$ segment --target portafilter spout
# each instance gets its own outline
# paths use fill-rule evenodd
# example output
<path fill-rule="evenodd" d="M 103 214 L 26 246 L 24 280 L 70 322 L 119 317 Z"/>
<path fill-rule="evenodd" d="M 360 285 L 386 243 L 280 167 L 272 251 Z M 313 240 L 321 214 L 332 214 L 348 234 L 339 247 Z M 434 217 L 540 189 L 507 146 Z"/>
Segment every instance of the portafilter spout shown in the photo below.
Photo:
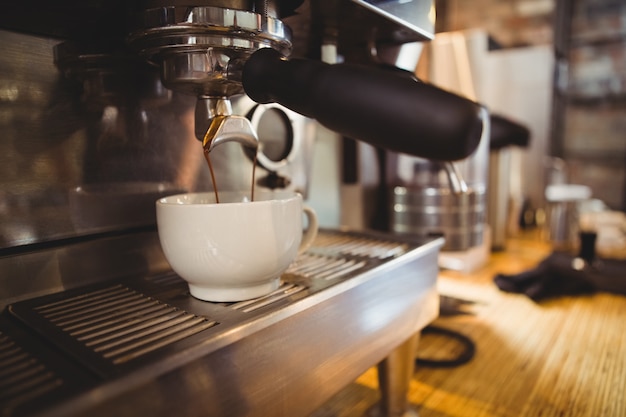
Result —
<path fill-rule="evenodd" d="M 196 111 L 195 115 L 196 123 L 196 134 L 199 138 L 202 137 L 202 144 L 205 151 L 210 152 L 217 146 L 227 142 L 235 142 L 239 143 L 243 146 L 254 149 L 258 149 L 258 137 L 249 120 L 245 117 L 232 114 L 232 108 L 230 100 L 225 97 L 199 97 L 196 106 Z M 207 121 L 208 125 L 201 123 Z"/>

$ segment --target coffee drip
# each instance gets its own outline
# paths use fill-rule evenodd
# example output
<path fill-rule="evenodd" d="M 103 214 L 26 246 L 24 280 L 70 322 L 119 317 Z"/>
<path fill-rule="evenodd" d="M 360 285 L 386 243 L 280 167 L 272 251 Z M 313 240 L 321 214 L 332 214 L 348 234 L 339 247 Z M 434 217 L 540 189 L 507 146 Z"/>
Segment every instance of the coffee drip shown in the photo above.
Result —
<path fill-rule="evenodd" d="M 218 189 L 214 171 L 210 156 L 210 153 L 207 147 L 203 147 L 204 156 L 207 162 L 209 169 L 212 183 L 214 190 L 215 195 L 216 203 L 220 203 Z M 250 201 L 254 201 L 255 182 L 255 178 L 257 163 L 257 153 L 255 152 L 254 156 L 252 172 L 252 185 L 251 183 Z"/>
<path fill-rule="evenodd" d="M 211 161 L 210 152 L 217 146 L 226 142 L 237 142 L 246 147 L 253 149 L 254 153 L 251 184 L 250 201 L 254 201 L 255 182 L 258 148 L 259 144 L 257 135 L 251 125 L 249 120 L 245 117 L 232 115 L 230 100 L 221 98 L 219 100 L 220 105 L 214 107 L 220 109 L 219 113 L 212 117 L 210 124 L 203 138 L 202 144 L 204 156 L 207 162 L 215 195 L 216 203 L 219 203 L 219 193 L 213 165 Z"/>

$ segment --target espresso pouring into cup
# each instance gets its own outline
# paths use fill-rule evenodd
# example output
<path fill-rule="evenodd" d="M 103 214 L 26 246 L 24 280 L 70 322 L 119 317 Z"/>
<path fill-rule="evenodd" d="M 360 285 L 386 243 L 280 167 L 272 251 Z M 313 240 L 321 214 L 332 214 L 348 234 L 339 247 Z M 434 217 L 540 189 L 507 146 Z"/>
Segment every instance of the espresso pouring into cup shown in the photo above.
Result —
<path fill-rule="evenodd" d="M 254 154 L 252 173 L 250 196 L 250 200 L 254 202 L 255 180 L 256 167 L 257 163 L 256 158 L 259 146 L 259 142 L 257 134 L 251 124 L 249 119 L 242 116 L 233 115 L 230 99 L 222 97 L 207 97 L 197 103 L 203 103 L 204 105 L 197 105 L 196 110 L 196 116 L 201 108 L 208 113 L 204 115 L 210 121 L 209 125 L 203 136 L 202 145 L 204 151 L 204 155 L 207 162 L 214 190 L 216 203 L 220 202 L 218 187 L 217 182 L 210 155 L 210 152 L 216 147 L 228 142 L 235 142 L 244 147 L 252 149 Z"/>

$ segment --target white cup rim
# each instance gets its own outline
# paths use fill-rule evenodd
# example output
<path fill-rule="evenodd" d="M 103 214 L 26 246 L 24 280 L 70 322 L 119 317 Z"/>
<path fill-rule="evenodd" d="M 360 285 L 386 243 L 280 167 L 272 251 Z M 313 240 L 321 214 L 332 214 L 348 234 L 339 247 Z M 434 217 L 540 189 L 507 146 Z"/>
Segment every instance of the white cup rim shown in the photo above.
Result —
<path fill-rule="evenodd" d="M 215 193 L 213 191 L 181 193 L 163 197 L 158 199 L 156 203 L 162 206 L 192 206 L 196 207 L 219 206 L 224 207 L 242 205 L 249 205 L 251 202 L 257 204 L 263 203 L 268 204 L 275 202 L 287 202 L 296 199 L 302 199 L 300 192 L 282 190 L 278 191 L 263 190 L 259 191 L 255 191 L 255 201 L 249 201 L 250 191 L 222 191 L 218 193 L 220 198 L 225 197 L 220 203 L 216 203 L 214 197 Z M 228 197 L 234 195 L 249 199 L 244 201 L 229 201 Z M 213 200 L 208 202 L 198 202 L 193 200 L 204 197 L 206 197 Z M 262 196 L 264 198 L 259 200 L 257 198 Z"/>

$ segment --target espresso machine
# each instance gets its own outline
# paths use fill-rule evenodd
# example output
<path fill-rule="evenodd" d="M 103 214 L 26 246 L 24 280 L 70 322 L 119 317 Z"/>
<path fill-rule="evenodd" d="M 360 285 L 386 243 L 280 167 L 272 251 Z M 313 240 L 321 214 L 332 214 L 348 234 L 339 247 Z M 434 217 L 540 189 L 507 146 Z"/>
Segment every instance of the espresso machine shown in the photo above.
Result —
<path fill-rule="evenodd" d="M 281 279 L 281 288 L 267 296 L 239 303 L 211 303 L 194 299 L 163 257 L 156 230 L 154 201 L 165 195 L 214 189 L 202 152 L 212 155 L 218 189 L 249 189 L 254 160 L 258 159 L 256 187 L 292 189 L 307 194 L 317 127 L 385 149 L 440 161 L 461 160 L 476 150 L 481 134 L 480 105 L 417 80 L 412 74 L 384 63 L 382 55 L 405 44 L 428 41 L 435 35 L 433 1 L 289 0 L 207 0 L 61 1 L 25 0 L 4 5 L 0 18 L 0 173 L 0 413 L 4 416 L 128 416 L 145 415 L 224 416 L 308 415 L 370 367 L 378 366 L 382 398 L 376 410 L 380 416 L 412 415 L 406 396 L 420 330 L 438 315 L 437 258 L 444 239 L 403 237 L 372 231 L 322 230 L 312 248 L 298 258 Z"/>

